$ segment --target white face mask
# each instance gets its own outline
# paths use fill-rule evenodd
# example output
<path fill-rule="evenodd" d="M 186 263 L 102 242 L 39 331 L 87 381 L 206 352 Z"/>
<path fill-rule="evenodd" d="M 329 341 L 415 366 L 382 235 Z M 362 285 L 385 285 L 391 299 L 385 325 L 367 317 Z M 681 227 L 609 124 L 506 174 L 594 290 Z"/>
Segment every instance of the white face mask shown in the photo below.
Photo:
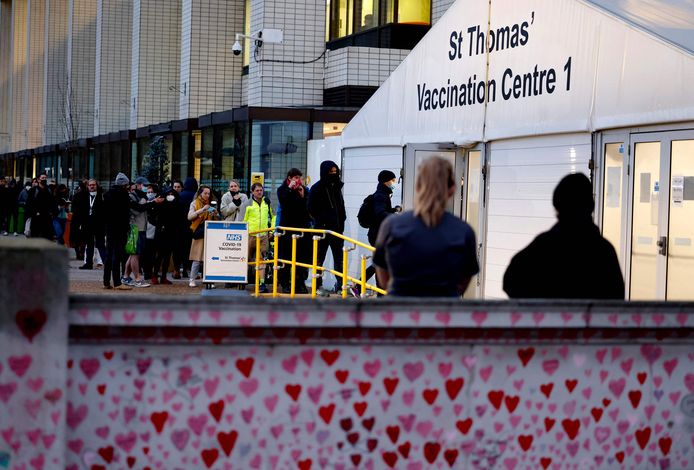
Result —
<path fill-rule="evenodd" d="M 147 199 L 151 201 L 152 200 L 154 199 L 156 195 L 153 193 L 147 193 Z"/>
<path fill-rule="evenodd" d="M 90 196 L 96 196 L 97 194 L 97 192 L 95 191 L 91 191 L 89 192 Z"/>
<path fill-rule="evenodd" d="M 174 195 L 168 195 L 167 194 L 166 199 L 168 202 L 173 202 L 175 198 Z"/>

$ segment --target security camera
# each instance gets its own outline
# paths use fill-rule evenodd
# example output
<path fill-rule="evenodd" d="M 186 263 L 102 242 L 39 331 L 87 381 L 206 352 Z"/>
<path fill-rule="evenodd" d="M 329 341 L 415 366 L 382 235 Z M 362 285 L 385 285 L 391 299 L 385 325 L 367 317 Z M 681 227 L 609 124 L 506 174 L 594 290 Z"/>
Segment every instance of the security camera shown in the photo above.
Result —
<path fill-rule="evenodd" d="M 233 54 L 237 56 L 241 54 L 242 50 L 242 46 L 240 42 L 237 40 L 232 46 L 232 50 Z"/>

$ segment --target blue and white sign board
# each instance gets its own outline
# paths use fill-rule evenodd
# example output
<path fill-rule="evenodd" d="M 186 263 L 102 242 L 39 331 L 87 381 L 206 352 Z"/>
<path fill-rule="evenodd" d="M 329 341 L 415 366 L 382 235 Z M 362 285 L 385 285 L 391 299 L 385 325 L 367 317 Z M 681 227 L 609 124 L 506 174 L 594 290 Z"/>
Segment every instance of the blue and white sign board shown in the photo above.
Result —
<path fill-rule="evenodd" d="M 246 222 L 205 221 L 204 251 L 203 282 L 247 283 L 248 254 L 248 227 Z"/>

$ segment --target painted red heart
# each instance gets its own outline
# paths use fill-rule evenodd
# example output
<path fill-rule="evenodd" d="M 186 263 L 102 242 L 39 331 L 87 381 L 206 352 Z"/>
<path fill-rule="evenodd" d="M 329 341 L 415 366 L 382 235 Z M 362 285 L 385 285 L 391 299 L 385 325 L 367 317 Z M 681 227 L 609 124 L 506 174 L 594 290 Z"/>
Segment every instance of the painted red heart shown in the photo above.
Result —
<path fill-rule="evenodd" d="M 372 417 L 371 418 L 367 418 L 362 420 L 362 425 L 366 430 L 371 431 L 372 431 L 375 423 L 375 419 L 376 418 Z"/>
<path fill-rule="evenodd" d="M 645 372 L 639 372 L 641 373 L 637 373 L 637 379 L 641 385 L 643 385 L 647 377 L 647 373 Z"/>
<path fill-rule="evenodd" d="M 565 381 L 565 385 L 570 394 L 571 393 L 572 393 L 578 383 L 578 380 L 574 379 L 566 379 Z"/>
<path fill-rule="evenodd" d="M 552 383 L 548 383 L 546 384 L 542 384 L 540 387 L 540 391 L 549 399 L 554 386 L 554 384 Z"/>
<path fill-rule="evenodd" d="M 596 423 L 600 421 L 601 418 L 603 413 L 603 409 L 601 408 L 592 408 L 591 410 L 591 414 L 593 417 Z"/>
<path fill-rule="evenodd" d="M 464 435 L 466 435 L 469 431 L 473 423 L 472 419 L 468 417 L 464 420 L 460 420 L 456 422 L 456 426 L 460 432 Z"/>
<path fill-rule="evenodd" d="M 310 459 L 306 459 L 302 460 L 297 462 L 297 463 L 299 470 L 310 470 L 312 466 L 312 460 Z"/>
<path fill-rule="evenodd" d="M 394 426 L 390 426 L 386 427 L 386 433 L 390 439 L 393 444 L 396 444 L 399 437 L 400 431 L 400 427 L 396 425 Z"/>
<path fill-rule="evenodd" d="M 235 364 L 237 369 L 247 378 L 250 378 L 254 364 L 254 357 L 248 357 L 246 358 L 241 358 L 237 359 Z"/>
<path fill-rule="evenodd" d="M 384 461 L 388 467 L 393 468 L 395 467 L 397 463 L 398 457 L 397 453 L 393 452 L 382 452 L 382 457 Z"/>
<path fill-rule="evenodd" d="M 431 405 L 435 402 L 437 398 L 439 393 L 438 389 L 427 389 L 423 390 L 422 395 L 425 401 L 430 405 Z"/>
<path fill-rule="evenodd" d="M 345 418 L 341 420 L 340 421 L 340 425 L 343 430 L 343 431 L 347 432 L 351 429 L 353 424 L 351 418 Z"/>
<path fill-rule="evenodd" d="M 323 360 L 328 366 L 332 366 L 339 358 L 340 354 L 340 350 L 322 350 L 320 354 L 320 355 Z"/>
<path fill-rule="evenodd" d="M 398 446 L 398 451 L 403 458 L 406 459 L 408 458 L 411 448 L 411 442 L 410 444 L 409 440 Z"/>
<path fill-rule="evenodd" d="M 352 454 L 351 456 L 350 454 L 350 459 L 355 467 L 358 467 L 361 462 L 362 458 L 363 457 L 359 454 Z"/>
<path fill-rule="evenodd" d="M 549 432 L 553 427 L 556 421 L 556 420 L 546 417 L 544 421 L 546 431 Z"/>
<path fill-rule="evenodd" d="M 504 393 L 502 390 L 493 390 L 488 392 L 488 398 L 490 402 L 495 409 L 499 410 L 503 401 Z"/>
<path fill-rule="evenodd" d="M 640 402 L 642 396 L 642 392 L 638 390 L 633 390 L 628 393 L 628 396 L 631 403 L 635 410 L 638 406 Z"/>
<path fill-rule="evenodd" d="M 219 456 L 219 452 L 215 447 L 210 449 L 205 449 L 201 451 L 201 457 L 207 468 L 211 468 L 217 460 Z"/>
<path fill-rule="evenodd" d="M 300 392 L 301 394 L 302 386 L 299 384 L 286 384 L 285 389 L 286 393 L 296 402 L 298 399 Z"/>
<path fill-rule="evenodd" d="M 648 443 L 650 439 L 651 434 L 651 430 L 650 426 L 645 428 L 636 430 L 635 435 L 637 442 L 642 450 L 644 450 Z"/>
<path fill-rule="evenodd" d="M 353 407 L 355 411 L 359 417 L 362 417 L 366 410 L 368 406 L 368 402 L 356 402 L 358 403 L 354 403 Z"/>
<path fill-rule="evenodd" d="M 518 441 L 520 446 L 523 451 L 527 452 L 530 448 L 532 445 L 534 439 L 532 435 L 519 435 L 518 437 Z"/>
<path fill-rule="evenodd" d="M 540 462 L 543 468 L 544 469 L 546 470 L 551 464 L 552 463 L 552 459 L 547 457 L 542 457 L 540 460 Z"/>
<path fill-rule="evenodd" d="M 351 432 L 353 433 L 349 433 L 346 437 L 347 441 L 353 446 L 355 446 L 359 439 L 359 433 L 357 432 Z"/>
<path fill-rule="evenodd" d="M 517 351 L 517 354 L 524 368 L 527 365 L 534 355 L 535 353 L 535 348 L 531 347 L 524 349 L 522 348 Z"/>
<path fill-rule="evenodd" d="M 383 383 L 386 391 L 388 395 L 392 396 L 399 382 L 399 378 L 389 378 L 387 377 L 383 379 Z"/>
<path fill-rule="evenodd" d="M 448 464 L 451 469 L 454 465 L 458 457 L 459 453 L 457 449 L 448 449 L 444 451 L 444 458 Z"/>
<path fill-rule="evenodd" d="M 371 387 L 371 383 L 369 382 L 359 382 L 358 387 L 361 395 L 364 396 L 370 391 Z"/>
<path fill-rule="evenodd" d="M 103 354 L 103 356 L 105 359 L 110 361 L 114 356 L 114 351 L 104 351 Z"/>
<path fill-rule="evenodd" d="M 104 395 L 107 387 L 106 384 L 100 384 L 98 385 L 97 386 L 97 391 L 100 395 Z"/>
<path fill-rule="evenodd" d="M 335 376 L 339 383 L 343 384 L 346 382 L 349 375 L 349 371 L 347 370 L 336 370 L 335 372 Z"/>
<path fill-rule="evenodd" d="M 617 460 L 620 464 L 623 462 L 625 455 L 626 454 L 622 451 L 620 451 L 615 454 L 616 461 Z"/>
<path fill-rule="evenodd" d="M 109 447 L 100 448 L 98 449 L 98 453 L 103 459 L 105 461 L 110 464 L 112 462 L 114 454 L 114 450 L 113 446 L 107 446 Z"/>
<path fill-rule="evenodd" d="M 509 413 L 513 413 L 517 407 L 519 403 L 520 399 L 519 396 L 507 396 L 504 398 L 504 402 L 509 412 Z"/>
<path fill-rule="evenodd" d="M 572 420 L 567 418 L 562 421 L 562 425 L 566 433 L 570 440 L 574 440 L 579 432 L 580 426 L 580 421 L 577 419 Z"/>
<path fill-rule="evenodd" d="M 230 456 L 234 448 L 236 441 L 238 437 L 238 433 L 235 429 L 227 433 L 223 432 L 218 432 L 217 437 L 218 441 L 222 449 L 226 456 Z"/>
<path fill-rule="evenodd" d="M 331 402 L 331 404 L 325 406 L 321 406 L 319 409 L 319 415 L 323 420 L 326 424 L 330 424 L 335 408 L 335 404 Z"/>
<path fill-rule="evenodd" d="M 223 400 L 219 400 L 211 403 L 207 406 L 210 413 L 217 422 L 220 422 L 222 415 L 224 410 L 225 404 Z"/>
<path fill-rule="evenodd" d="M 377 447 L 378 443 L 378 441 L 376 438 L 372 438 L 367 440 L 367 448 L 369 452 L 373 452 Z"/>
<path fill-rule="evenodd" d="M 131 468 L 135 465 L 136 461 L 136 458 L 132 456 L 128 456 L 126 459 L 126 462 L 129 468 Z"/>
<path fill-rule="evenodd" d="M 461 377 L 454 379 L 450 379 L 445 382 L 446 391 L 448 395 L 451 400 L 455 400 L 464 385 L 464 379 Z"/>
<path fill-rule="evenodd" d="M 664 456 L 668 455 L 670 451 L 672 443 L 672 439 L 669 437 L 661 437 L 658 442 L 659 447 Z"/>
<path fill-rule="evenodd" d="M 439 454 L 441 449 L 441 445 L 436 442 L 427 442 L 424 446 L 423 452 L 426 460 L 431 464 L 435 462 Z"/>
<path fill-rule="evenodd" d="M 16 323 L 23 335 L 31 342 L 33 342 L 33 338 L 42 330 L 47 320 L 47 315 L 45 311 L 41 309 L 36 309 L 32 310 L 21 310 L 16 313 L 15 318 Z"/>
<path fill-rule="evenodd" d="M 150 419 L 154 426 L 157 433 L 161 433 L 166 422 L 168 418 L 168 412 L 164 411 L 160 412 L 154 412 L 150 415 Z"/>

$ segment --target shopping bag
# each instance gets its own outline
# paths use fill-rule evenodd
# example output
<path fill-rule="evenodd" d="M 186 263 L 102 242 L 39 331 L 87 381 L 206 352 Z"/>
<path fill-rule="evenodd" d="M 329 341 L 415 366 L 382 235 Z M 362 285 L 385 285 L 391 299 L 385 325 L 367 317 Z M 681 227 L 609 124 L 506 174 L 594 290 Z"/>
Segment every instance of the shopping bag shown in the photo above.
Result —
<path fill-rule="evenodd" d="M 126 253 L 130 255 L 134 255 L 137 251 L 138 235 L 138 229 L 135 224 L 131 224 L 125 248 Z"/>

